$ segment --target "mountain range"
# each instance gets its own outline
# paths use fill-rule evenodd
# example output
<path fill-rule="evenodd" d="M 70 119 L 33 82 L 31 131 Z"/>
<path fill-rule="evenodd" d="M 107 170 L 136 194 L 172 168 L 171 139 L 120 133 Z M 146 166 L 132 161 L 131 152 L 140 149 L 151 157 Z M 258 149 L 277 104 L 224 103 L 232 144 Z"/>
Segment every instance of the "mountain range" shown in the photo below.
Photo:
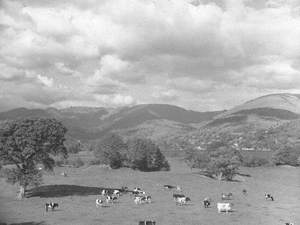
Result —
<path fill-rule="evenodd" d="M 8 111 L 0 113 L 0 122 L 31 117 L 51 117 L 60 120 L 68 129 L 68 137 L 74 139 L 84 141 L 95 140 L 100 138 L 105 134 L 109 132 L 116 132 L 125 137 L 132 137 L 137 136 L 149 138 L 162 142 L 167 139 L 173 138 L 179 136 L 183 136 L 201 129 L 212 129 L 220 131 L 233 132 L 248 127 L 255 129 L 265 129 L 287 123 L 291 121 L 300 120 L 300 95 L 283 93 L 263 96 L 253 99 L 226 111 L 199 112 L 185 109 L 177 106 L 165 104 L 143 104 L 130 107 L 114 108 L 105 108 L 101 107 L 97 108 L 87 107 L 73 107 L 62 109 L 51 108 L 43 109 L 36 109 L 18 108 Z"/>

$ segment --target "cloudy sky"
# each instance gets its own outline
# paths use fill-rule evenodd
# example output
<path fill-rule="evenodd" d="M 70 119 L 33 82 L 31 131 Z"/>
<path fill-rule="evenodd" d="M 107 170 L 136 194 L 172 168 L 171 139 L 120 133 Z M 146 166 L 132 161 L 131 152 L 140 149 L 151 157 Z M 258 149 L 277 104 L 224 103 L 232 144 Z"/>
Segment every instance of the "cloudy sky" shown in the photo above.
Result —
<path fill-rule="evenodd" d="M 245 101 L 265 94 L 283 92 L 300 93 L 300 0 L 177 0 L 0 0 L 0 111 L 18 107 L 45 107 L 98 106 L 114 107 L 146 103 L 164 103 L 173 104 L 190 109 L 205 111 L 229 108 Z"/>

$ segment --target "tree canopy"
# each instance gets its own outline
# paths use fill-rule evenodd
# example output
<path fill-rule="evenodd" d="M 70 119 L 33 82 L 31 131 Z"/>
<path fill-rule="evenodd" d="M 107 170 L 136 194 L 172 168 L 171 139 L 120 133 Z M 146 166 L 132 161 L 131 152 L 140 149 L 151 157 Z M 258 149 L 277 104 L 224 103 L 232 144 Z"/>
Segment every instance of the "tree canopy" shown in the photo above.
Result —
<path fill-rule="evenodd" d="M 133 139 L 128 142 L 128 159 L 130 167 L 134 169 L 138 169 L 142 171 L 150 171 L 169 170 L 170 168 L 169 164 L 164 156 L 161 152 L 158 146 L 148 139 Z"/>
<path fill-rule="evenodd" d="M 97 145 L 94 151 L 94 154 L 96 158 L 100 160 L 101 163 L 110 165 L 112 169 L 116 169 L 122 167 L 126 156 L 127 146 L 123 141 L 121 137 L 116 134 L 107 134 Z"/>
<path fill-rule="evenodd" d="M 18 183 L 21 187 L 20 191 L 23 196 L 27 186 L 40 184 L 42 180 L 42 176 L 37 167 L 38 164 L 42 164 L 45 170 L 52 170 L 55 164 L 55 162 L 52 156 L 60 154 L 67 158 L 67 152 L 64 143 L 65 139 L 64 137 L 67 130 L 61 123 L 54 119 L 36 118 L 38 119 L 25 119 L 7 122 L 0 127 L 0 158 L 6 163 L 15 165 L 15 167 L 7 170 L 7 181 L 11 183 Z"/>

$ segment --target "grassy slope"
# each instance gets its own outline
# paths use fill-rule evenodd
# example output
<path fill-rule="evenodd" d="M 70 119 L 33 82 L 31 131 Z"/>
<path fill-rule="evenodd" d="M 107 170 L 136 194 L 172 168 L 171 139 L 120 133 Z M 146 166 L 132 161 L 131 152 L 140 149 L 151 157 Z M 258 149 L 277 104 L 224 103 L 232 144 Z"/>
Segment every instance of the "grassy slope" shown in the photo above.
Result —
<path fill-rule="evenodd" d="M 77 169 L 71 168 L 64 168 L 68 174 L 68 178 L 58 175 L 62 168 L 56 169 L 56 175 L 45 175 L 45 184 L 69 184 L 96 187 L 102 186 L 117 187 L 124 185 L 131 187 L 140 186 L 152 195 L 153 199 L 152 204 L 138 206 L 133 203 L 132 197 L 125 195 L 121 197 L 119 203 L 106 208 L 95 208 L 96 195 L 82 196 L 69 196 L 57 198 L 46 198 L 34 197 L 20 201 L 15 200 L 14 196 L 17 189 L 5 183 L 3 178 L 0 182 L 0 215 L 3 221 L 11 223 L 35 221 L 39 222 L 43 221 L 47 224 L 61 224 L 92 225 L 96 224 L 109 225 L 135 225 L 139 220 L 148 219 L 155 219 L 158 225 L 197 225 L 201 224 L 248 225 L 264 224 L 269 225 L 282 224 L 289 221 L 293 222 L 300 221 L 300 207 L 299 203 L 300 191 L 299 168 L 266 168 L 242 169 L 244 173 L 248 173 L 253 177 L 237 177 L 243 182 L 223 182 L 209 179 L 192 172 L 181 162 L 171 158 L 172 172 L 159 172 L 145 173 L 126 169 L 116 170 L 109 170 L 95 166 Z M 175 205 L 171 197 L 172 193 L 161 189 L 163 184 L 182 185 L 184 192 L 193 199 L 191 205 L 181 207 Z M 234 207 L 236 211 L 228 215 L 216 213 L 216 202 L 220 201 L 220 192 L 234 192 Z M 59 203 L 61 207 L 57 211 L 45 213 L 42 205 L 51 200 Z M 202 207 L 201 200 L 207 196 L 211 196 L 214 200 L 212 208 L 206 209 Z M 275 198 L 274 202 L 264 201 L 264 191 L 272 193 Z M 247 189 L 249 193 L 246 197 L 240 193 L 243 188 Z"/>

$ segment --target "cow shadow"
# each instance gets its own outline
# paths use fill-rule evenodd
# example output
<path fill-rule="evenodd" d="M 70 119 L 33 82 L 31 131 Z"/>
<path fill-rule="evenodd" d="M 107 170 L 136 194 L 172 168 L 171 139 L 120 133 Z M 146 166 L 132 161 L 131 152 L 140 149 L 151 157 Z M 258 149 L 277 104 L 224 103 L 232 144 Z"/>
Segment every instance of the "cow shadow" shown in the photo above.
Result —
<path fill-rule="evenodd" d="M 103 189 L 108 190 L 121 190 L 117 188 L 93 187 L 86 186 L 72 185 L 67 185 L 63 184 L 61 185 L 45 185 L 33 188 L 27 191 L 26 192 L 26 196 L 27 198 L 34 197 L 41 197 L 45 198 L 56 197 L 61 197 L 77 195 L 77 196 L 100 195 Z"/>

